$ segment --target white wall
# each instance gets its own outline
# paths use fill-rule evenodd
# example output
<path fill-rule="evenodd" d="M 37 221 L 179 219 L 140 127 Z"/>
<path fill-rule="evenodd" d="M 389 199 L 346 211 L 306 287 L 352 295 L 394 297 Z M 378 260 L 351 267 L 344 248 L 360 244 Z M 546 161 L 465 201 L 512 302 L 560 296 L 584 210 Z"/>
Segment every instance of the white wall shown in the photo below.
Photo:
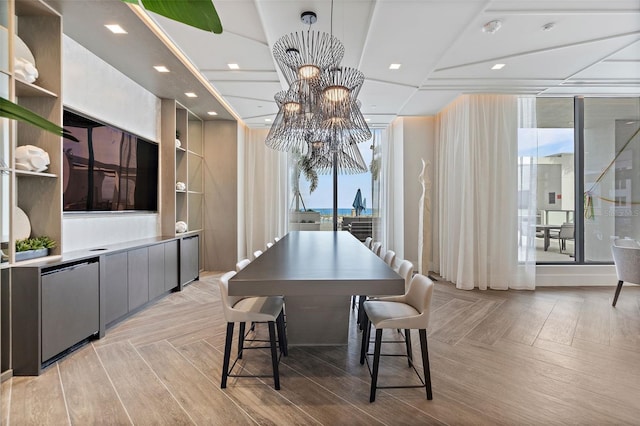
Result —
<path fill-rule="evenodd" d="M 156 142 L 160 142 L 160 99 L 137 84 L 69 37 L 63 36 L 63 97 L 64 105 L 84 114 Z M 160 222 L 158 213 L 128 213 L 88 214 L 64 214 L 62 245 L 64 251 L 68 252 L 88 248 L 100 247 L 111 244 L 152 237 L 160 235 Z"/>

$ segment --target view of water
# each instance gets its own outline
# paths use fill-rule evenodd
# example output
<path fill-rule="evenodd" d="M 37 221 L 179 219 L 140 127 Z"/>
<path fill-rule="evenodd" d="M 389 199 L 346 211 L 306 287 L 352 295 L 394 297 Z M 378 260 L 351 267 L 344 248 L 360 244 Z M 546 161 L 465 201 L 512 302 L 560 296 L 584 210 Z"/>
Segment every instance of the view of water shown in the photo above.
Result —
<path fill-rule="evenodd" d="M 351 216 L 356 214 L 353 208 L 338 208 L 338 216 Z M 311 210 L 318 212 L 323 216 L 330 216 L 334 213 L 332 208 L 311 208 Z M 363 216 L 371 216 L 371 209 L 366 209 L 360 214 Z"/>

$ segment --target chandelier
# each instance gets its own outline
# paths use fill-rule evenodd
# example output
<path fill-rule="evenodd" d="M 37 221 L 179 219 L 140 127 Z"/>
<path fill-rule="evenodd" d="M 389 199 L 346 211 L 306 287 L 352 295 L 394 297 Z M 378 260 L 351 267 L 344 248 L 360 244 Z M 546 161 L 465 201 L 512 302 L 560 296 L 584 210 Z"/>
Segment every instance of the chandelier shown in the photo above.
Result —
<path fill-rule="evenodd" d="M 278 111 L 265 142 L 268 147 L 277 150 L 297 153 L 308 157 L 317 173 L 362 173 L 368 171 L 357 144 L 371 139 L 371 132 L 361 112 L 357 97 L 364 80 L 363 73 L 354 68 L 342 67 L 340 63 L 344 55 L 344 46 L 334 35 L 310 30 L 317 19 L 315 12 L 302 12 L 301 21 L 308 25 L 310 29 L 282 36 L 273 46 L 273 55 L 289 87 L 275 95 Z"/>

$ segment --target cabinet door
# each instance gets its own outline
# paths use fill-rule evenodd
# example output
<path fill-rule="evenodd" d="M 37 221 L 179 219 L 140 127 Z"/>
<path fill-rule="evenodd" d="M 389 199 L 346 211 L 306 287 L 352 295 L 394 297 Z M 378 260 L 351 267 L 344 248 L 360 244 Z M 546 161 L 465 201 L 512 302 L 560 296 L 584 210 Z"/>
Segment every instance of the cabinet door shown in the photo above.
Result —
<path fill-rule="evenodd" d="M 180 249 L 180 281 L 182 285 L 184 285 L 198 278 L 199 274 L 199 237 L 197 235 L 190 237 L 186 237 L 181 240 Z"/>
<path fill-rule="evenodd" d="M 173 240 L 164 244 L 164 288 L 166 292 L 175 288 L 179 285 L 178 262 L 178 241 Z"/>
<path fill-rule="evenodd" d="M 159 244 L 148 247 L 149 265 L 149 300 L 152 300 L 159 296 L 165 292 L 165 274 L 164 270 L 165 252 L 164 244 Z"/>
<path fill-rule="evenodd" d="M 128 307 L 130 311 L 146 303 L 149 299 L 149 266 L 148 247 L 128 251 L 128 266 L 127 270 L 128 274 Z"/>
<path fill-rule="evenodd" d="M 45 361 L 85 339 L 91 336 L 99 331 L 99 271 L 98 262 L 93 262 L 69 267 L 42 276 L 41 282 L 42 288 L 42 356 L 41 361 Z"/>
<path fill-rule="evenodd" d="M 128 284 L 127 263 L 128 265 L 127 253 L 118 253 L 105 256 L 105 281 L 103 284 L 105 287 L 105 322 L 108 324 L 128 313 Z"/>

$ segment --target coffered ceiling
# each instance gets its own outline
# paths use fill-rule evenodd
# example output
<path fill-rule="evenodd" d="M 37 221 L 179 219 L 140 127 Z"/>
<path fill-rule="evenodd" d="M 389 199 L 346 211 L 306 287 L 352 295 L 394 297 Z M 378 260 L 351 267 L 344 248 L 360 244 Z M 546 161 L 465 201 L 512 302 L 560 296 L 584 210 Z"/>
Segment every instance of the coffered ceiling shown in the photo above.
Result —
<path fill-rule="evenodd" d="M 359 68 L 367 77 L 359 95 L 363 113 L 372 127 L 384 127 L 396 117 L 433 115 L 462 93 L 514 93 L 544 96 L 604 95 L 640 96 L 640 0 L 376 0 L 333 0 L 323 0 L 214 0 L 225 30 L 218 36 L 150 14 L 151 18 L 199 73 L 199 81 L 208 81 L 221 98 L 208 94 L 198 101 L 205 104 L 196 108 L 198 113 L 226 104 L 231 114 L 222 113 L 219 118 L 237 117 L 253 128 L 267 127 L 278 111 L 272 95 L 286 87 L 271 53 L 272 46 L 282 35 L 309 29 L 300 20 L 301 13 L 308 10 L 317 13 L 318 21 L 310 30 L 334 33 L 346 46 L 342 65 Z M 154 92 L 168 97 L 166 80 L 152 73 L 151 66 L 164 59 L 171 66 L 188 71 L 163 44 L 147 40 L 156 36 L 140 18 L 118 0 L 51 0 L 63 15 L 65 32 Z M 113 36 L 105 32 L 103 25 L 115 19 L 136 27 L 137 37 L 147 43 L 145 48 L 130 40 L 120 39 L 116 49 Z M 184 94 L 183 85 L 193 84 L 187 74 L 171 82 L 178 94 Z M 483 25 L 494 20 L 501 21 L 500 29 L 492 34 L 483 31 Z M 399 70 L 389 70 L 390 63 L 402 64 Z M 229 70 L 229 63 L 238 63 L 240 70 Z M 500 71 L 491 69 L 497 62 L 505 65 Z"/>

